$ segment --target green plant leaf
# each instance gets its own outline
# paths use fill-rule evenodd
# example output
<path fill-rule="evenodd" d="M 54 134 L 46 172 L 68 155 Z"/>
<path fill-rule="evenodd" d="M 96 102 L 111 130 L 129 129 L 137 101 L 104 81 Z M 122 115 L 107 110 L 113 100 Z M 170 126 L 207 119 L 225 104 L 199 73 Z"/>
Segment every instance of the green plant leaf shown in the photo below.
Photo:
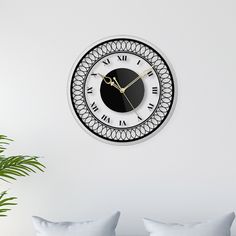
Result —
<path fill-rule="evenodd" d="M 18 156 L 12 156 L 5 158 L 3 158 L 0 162 L 0 178 L 1 178 L 6 181 L 11 180 L 16 180 L 16 177 L 20 177 L 29 175 L 32 172 L 36 173 L 36 170 L 42 171 L 43 173 L 45 166 L 38 161 L 39 158 L 34 156 L 35 157 L 27 156 L 20 155 Z"/>
<path fill-rule="evenodd" d="M 7 193 L 7 191 L 3 191 L 5 192 L 0 193 L 0 217 L 4 217 L 8 215 L 4 214 L 12 209 L 8 208 L 4 208 L 7 206 L 11 206 L 16 205 L 18 204 L 13 201 L 17 199 L 16 197 L 10 197 L 6 198 L 5 196 Z"/>
<path fill-rule="evenodd" d="M 35 156 L 19 155 L 14 156 L 6 157 L 3 154 L 6 148 L 5 145 L 8 145 L 12 140 L 3 135 L 0 134 L 0 180 L 2 180 L 8 182 L 11 180 L 16 180 L 17 177 L 19 177 L 27 176 L 31 173 L 36 173 L 36 171 L 40 171 L 44 172 L 45 166 L 39 162 L 39 157 Z M 7 191 L 3 191 L 5 192 L 0 193 L 0 217 L 2 217 L 7 216 L 7 212 L 11 210 L 9 206 L 17 205 L 17 203 L 15 203 L 16 197 L 6 197 Z"/>
<path fill-rule="evenodd" d="M 8 138 L 6 137 L 8 136 L 2 135 L 0 133 L 0 153 L 3 153 L 6 148 L 6 147 L 4 146 L 9 144 L 9 142 L 14 141 Z"/>

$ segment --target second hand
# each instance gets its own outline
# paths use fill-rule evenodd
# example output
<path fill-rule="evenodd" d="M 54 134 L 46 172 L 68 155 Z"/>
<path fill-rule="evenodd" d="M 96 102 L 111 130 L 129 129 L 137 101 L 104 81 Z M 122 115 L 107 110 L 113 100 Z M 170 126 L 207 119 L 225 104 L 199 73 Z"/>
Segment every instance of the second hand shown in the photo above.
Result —
<path fill-rule="evenodd" d="M 137 113 L 135 108 L 133 106 L 129 99 L 125 93 L 123 93 L 125 97 L 134 111 L 138 117 L 139 117 L 138 113 Z"/>
<path fill-rule="evenodd" d="M 126 92 L 121 92 L 121 88 L 122 89 L 115 77 L 113 77 L 113 78 L 120 90 L 120 91 L 125 97 L 128 102 L 132 108 L 133 110 L 136 114 L 139 119 L 141 119 L 141 118 L 136 111 L 136 110 L 129 99 L 125 93 Z"/>

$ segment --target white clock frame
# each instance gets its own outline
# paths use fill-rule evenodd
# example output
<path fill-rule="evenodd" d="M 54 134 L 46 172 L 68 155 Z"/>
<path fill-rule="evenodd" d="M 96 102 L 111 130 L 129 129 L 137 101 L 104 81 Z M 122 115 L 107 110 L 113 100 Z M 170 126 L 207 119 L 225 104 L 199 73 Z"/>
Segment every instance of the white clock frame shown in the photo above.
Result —
<path fill-rule="evenodd" d="M 82 128 L 85 132 L 89 134 L 96 139 L 105 143 L 121 146 L 132 145 L 140 143 L 147 140 L 152 137 L 154 136 L 162 130 L 168 122 L 173 114 L 174 111 L 176 106 L 177 98 L 178 94 L 177 93 L 178 91 L 177 86 L 176 75 L 172 65 L 164 53 L 157 47 L 148 41 L 136 36 L 124 35 L 115 35 L 98 40 L 89 46 L 78 56 L 73 65 L 70 71 L 68 80 L 67 85 L 67 98 L 69 105 L 71 111 L 76 121 Z M 70 87 L 71 85 L 71 79 L 76 68 L 78 64 L 78 63 L 88 51 L 97 45 L 105 41 L 119 39 L 119 38 L 123 38 L 132 39 L 142 42 L 148 45 L 158 52 L 162 57 L 168 65 L 169 68 L 171 72 L 172 77 L 174 84 L 174 95 L 172 105 L 170 110 L 166 118 L 156 130 L 150 134 L 137 140 L 133 140 L 128 142 L 120 142 L 112 141 L 100 137 L 87 129 L 84 125 L 78 118 L 71 101 Z"/>

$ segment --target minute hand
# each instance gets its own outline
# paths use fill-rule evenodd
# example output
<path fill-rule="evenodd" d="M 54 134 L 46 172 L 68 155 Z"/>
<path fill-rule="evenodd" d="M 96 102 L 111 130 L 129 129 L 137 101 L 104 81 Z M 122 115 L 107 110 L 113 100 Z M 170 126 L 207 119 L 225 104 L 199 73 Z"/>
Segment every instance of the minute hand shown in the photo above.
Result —
<path fill-rule="evenodd" d="M 137 77 L 127 85 L 123 88 L 122 87 L 122 92 L 126 92 L 124 91 L 131 86 L 140 79 L 144 77 L 150 70 L 151 72 L 151 69 L 147 69 L 149 70 L 144 71 L 142 74 Z"/>

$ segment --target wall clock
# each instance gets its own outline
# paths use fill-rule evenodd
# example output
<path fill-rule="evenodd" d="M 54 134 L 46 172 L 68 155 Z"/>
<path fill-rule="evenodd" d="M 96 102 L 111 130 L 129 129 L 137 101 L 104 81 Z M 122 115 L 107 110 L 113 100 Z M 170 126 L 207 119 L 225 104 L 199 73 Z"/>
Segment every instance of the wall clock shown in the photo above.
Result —
<path fill-rule="evenodd" d="M 83 53 L 74 64 L 69 80 L 69 101 L 76 120 L 90 133 L 104 141 L 107 141 L 118 144 L 132 144 L 145 139 L 151 136 L 163 127 L 172 112 L 176 98 L 176 85 L 173 72 L 170 65 L 167 60 L 159 50 L 149 43 L 143 40 L 128 36 L 118 36 L 100 41 L 93 45 Z"/>

